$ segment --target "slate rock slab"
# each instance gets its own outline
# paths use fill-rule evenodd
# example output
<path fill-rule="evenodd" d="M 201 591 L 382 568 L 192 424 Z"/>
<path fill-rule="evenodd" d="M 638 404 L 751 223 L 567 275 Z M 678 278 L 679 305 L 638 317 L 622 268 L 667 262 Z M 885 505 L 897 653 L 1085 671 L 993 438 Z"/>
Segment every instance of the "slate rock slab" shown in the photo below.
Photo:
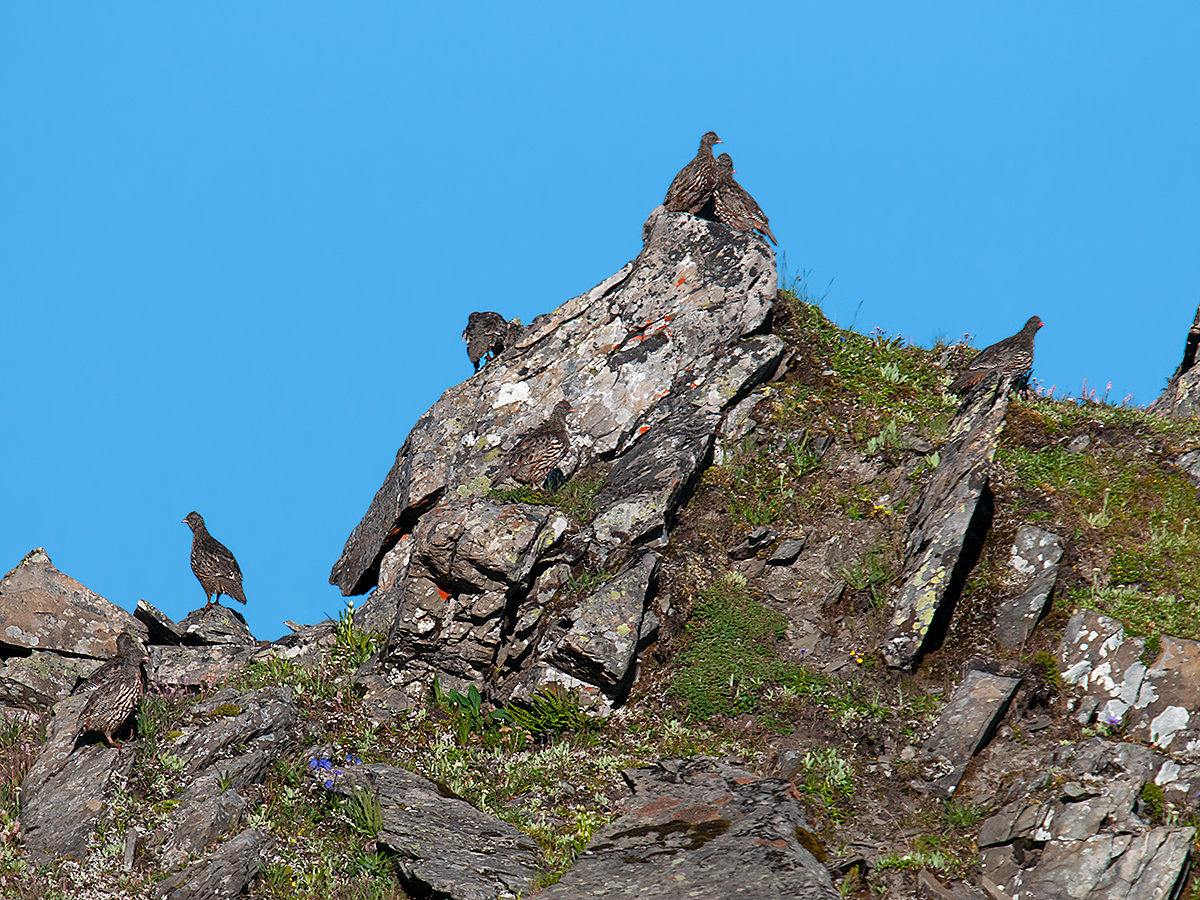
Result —
<path fill-rule="evenodd" d="M 939 796 L 948 797 L 953 795 L 971 758 L 984 747 L 1002 719 L 1022 679 L 995 675 L 972 669 L 957 688 L 941 712 L 933 732 L 924 743 L 917 759 L 930 789 Z"/>
<path fill-rule="evenodd" d="M 48 709 L 69 695 L 79 679 L 85 677 L 101 664 L 99 660 L 64 656 L 51 652 L 36 651 L 27 657 L 21 656 L 10 657 L 0 668 L 0 701 L 25 705 L 35 709 Z"/>
<path fill-rule="evenodd" d="M 50 650 L 94 658 L 104 658 L 115 652 L 116 638 L 125 629 L 144 641 L 147 635 L 146 627 L 127 612 L 56 569 L 43 548 L 36 548 L 0 580 L 0 650 L 6 647 L 22 650 Z"/>
<path fill-rule="evenodd" d="M 1145 639 L 1127 637 L 1120 622 L 1091 610 L 1079 610 L 1069 620 L 1059 652 L 1062 681 L 1083 688 L 1086 697 L 1095 701 L 1095 716 L 1100 722 L 1125 726 L 1130 736 L 1143 739 L 1162 749 L 1193 754 L 1200 750 L 1200 643 L 1163 634 L 1153 661 L 1147 666 L 1144 659 Z"/>
<path fill-rule="evenodd" d="M 198 715 L 214 716 L 212 724 L 186 732 L 172 743 L 171 752 L 183 760 L 186 773 L 196 773 L 212 764 L 234 746 L 245 745 L 247 750 L 264 749 L 277 753 L 292 741 L 299 715 L 291 686 L 269 686 L 242 693 L 229 689 L 222 690 L 195 708 Z M 228 716 L 235 708 L 241 711 Z"/>
<path fill-rule="evenodd" d="M 58 857 L 66 857 L 81 861 L 87 856 L 88 844 L 103 808 L 105 795 L 112 785 L 124 782 L 132 769 L 136 755 L 132 747 L 112 749 L 99 745 L 82 746 L 74 750 L 79 717 L 87 700 L 86 696 L 68 697 L 56 705 L 48 730 L 47 740 L 22 783 L 20 798 L 20 817 L 25 833 L 26 850 L 33 862 L 46 862 Z"/>
<path fill-rule="evenodd" d="M 1083 900 L 1144 900 L 1173 897 L 1187 875 L 1195 829 L 1189 826 L 1156 826 L 1138 816 L 1138 798 L 1145 783 L 1161 783 L 1169 774 L 1170 763 L 1147 747 L 1096 739 L 1058 750 L 1045 760 L 1044 770 L 1063 775 L 1006 806 L 982 824 L 978 840 L 984 876 L 1012 898 L 1079 898 Z"/>
<path fill-rule="evenodd" d="M 257 829 L 247 829 L 206 857 L 198 861 L 183 871 L 163 881 L 155 888 L 154 896 L 160 900 L 222 900 L 239 896 L 261 869 L 267 855 L 276 843 L 274 837 L 268 832 Z"/>
<path fill-rule="evenodd" d="M 1024 525 L 1018 530 L 1010 555 L 1010 566 L 1022 580 L 1023 586 L 1019 593 L 1003 602 L 998 612 L 996 627 L 996 639 L 1001 646 L 1011 649 L 1019 647 L 1030 637 L 1048 605 L 1057 577 L 1058 565 L 1063 553 L 1063 542 L 1061 537 L 1031 525 Z"/>
<path fill-rule="evenodd" d="M 982 541 L 983 534 L 972 534 L 972 527 L 979 531 L 976 515 L 980 499 L 988 484 L 991 466 L 1007 408 L 1010 381 L 992 377 L 971 395 L 952 420 L 949 436 L 940 452 L 940 460 L 911 517 L 902 584 L 893 603 L 893 618 L 881 650 L 889 667 L 912 668 L 917 662 L 937 616 L 955 602 L 973 560 L 963 554 L 969 540 Z"/>
<path fill-rule="evenodd" d="M 660 564 L 660 555 L 649 550 L 627 564 L 614 578 L 567 612 L 569 625 L 565 633 L 551 638 L 552 644 L 542 655 L 546 662 L 560 670 L 601 688 L 608 696 L 618 696 L 630 683 L 647 603 L 647 597 Z"/>
<path fill-rule="evenodd" d="M 148 636 L 148 644 L 153 645 L 178 645 L 185 642 L 184 631 L 171 619 L 151 604 L 143 599 L 139 599 L 133 615 L 146 625 Z"/>
<path fill-rule="evenodd" d="M 257 646 L 257 640 L 252 636 L 242 615 L 236 610 L 219 605 L 192 611 L 178 625 L 184 642 L 209 645 Z"/>
<path fill-rule="evenodd" d="M 509 900 L 530 896 L 538 871 L 538 850 L 532 839 L 511 825 L 481 811 L 461 799 L 445 796 L 437 785 L 413 773 L 383 764 L 346 766 L 341 775 L 343 790 L 357 789 L 370 791 L 379 798 L 384 823 L 377 836 L 378 842 L 398 854 L 397 862 L 404 889 L 414 896 L 446 897 L 455 900 Z"/>
<path fill-rule="evenodd" d="M 706 756 L 687 760 L 668 760 L 624 773 L 635 794 L 626 802 L 627 812 L 617 820 L 598 829 L 570 872 L 538 896 L 563 900 L 634 896 L 659 900 L 726 900 L 730 898 L 833 900 L 839 896 L 827 871 L 804 846 L 812 840 L 799 798 L 792 786 L 780 779 L 761 779 L 752 773 Z"/>
<path fill-rule="evenodd" d="M 163 868 L 172 869 L 182 865 L 189 857 L 202 852 L 206 846 L 217 840 L 238 823 L 247 805 L 246 800 L 230 787 L 223 792 L 206 799 L 183 803 L 172 812 L 162 829 L 155 837 L 155 843 L 162 843 L 160 860 Z"/>
<path fill-rule="evenodd" d="M 255 651 L 253 647 L 226 644 L 207 646 L 152 646 L 148 652 L 149 660 L 146 666 L 152 682 L 163 687 L 194 687 L 204 685 L 218 685 L 239 672 L 251 659 Z"/>

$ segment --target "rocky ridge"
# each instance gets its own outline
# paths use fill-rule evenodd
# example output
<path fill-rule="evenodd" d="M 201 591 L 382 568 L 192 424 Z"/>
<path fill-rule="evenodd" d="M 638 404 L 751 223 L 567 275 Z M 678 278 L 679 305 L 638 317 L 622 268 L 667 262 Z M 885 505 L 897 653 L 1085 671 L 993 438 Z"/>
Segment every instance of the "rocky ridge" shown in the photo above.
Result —
<path fill-rule="evenodd" d="M 1188 889 L 1198 786 L 1193 668 L 1200 657 L 1186 513 L 1196 504 L 1200 428 L 1135 410 L 1021 395 L 996 379 L 959 403 L 944 390 L 969 353 L 963 344 L 925 350 L 837 329 L 794 289 L 779 292 L 773 254 L 760 237 L 661 208 L 647 220 L 644 252 L 602 284 L 541 317 L 475 375 L 449 390 L 416 425 L 330 575 L 347 595 L 370 595 L 341 621 L 301 627 L 277 642 L 256 642 L 236 612 L 217 607 L 174 622 L 143 600 L 132 617 L 57 570 L 36 550 L 0 581 L 0 684 L 7 707 L 0 884 L 22 896 L 103 894 L 141 897 L 324 896 L 502 897 L 695 896 L 1173 897 Z M 123 747 L 76 746 L 77 682 L 111 652 L 122 629 L 148 645 L 152 691 Z M 565 397 L 571 445 L 556 491 L 512 490 L 499 480 L 503 455 Z M 1189 416 L 1182 375 L 1166 412 Z"/>

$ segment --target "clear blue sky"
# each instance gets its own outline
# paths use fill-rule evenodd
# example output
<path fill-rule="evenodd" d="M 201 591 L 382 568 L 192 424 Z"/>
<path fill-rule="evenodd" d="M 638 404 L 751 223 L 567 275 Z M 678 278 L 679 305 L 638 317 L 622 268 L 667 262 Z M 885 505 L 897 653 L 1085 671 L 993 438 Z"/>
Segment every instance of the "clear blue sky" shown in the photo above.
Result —
<path fill-rule="evenodd" d="M 203 600 L 188 564 L 190 533 L 180 520 L 195 508 L 241 561 L 255 635 L 278 637 L 284 618 L 312 622 L 344 605 L 326 576 L 415 420 L 444 389 L 472 373 L 459 335 L 470 310 L 491 308 L 526 321 L 600 281 L 639 251 L 641 223 L 708 128 L 715 129 L 771 222 L 792 273 L 808 269 L 831 317 L 865 332 L 878 327 L 920 343 L 970 332 L 982 347 L 1041 315 L 1035 376 L 1077 394 L 1083 380 L 1148 403 L 1176 365 L 1199 300 L 1200 14 L 1193 4 L 877 4 L 332 4 L 262 3 L 3 4 L 0 27 L 0 573 L 42 544 L 62 570 L 127 609 L 142 596 L 178 619 Z"/>

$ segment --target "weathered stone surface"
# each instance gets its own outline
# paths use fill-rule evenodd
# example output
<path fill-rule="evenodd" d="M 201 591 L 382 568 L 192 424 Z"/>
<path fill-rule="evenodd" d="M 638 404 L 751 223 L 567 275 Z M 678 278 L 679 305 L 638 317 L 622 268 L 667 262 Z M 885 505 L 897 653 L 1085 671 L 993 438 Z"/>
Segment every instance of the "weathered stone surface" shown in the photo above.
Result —
<path fill-rule="evenodd" d="M 47 862 L 59 856 L 81 861 L 87 856 L 89 839 L 102 812 L 105 792 L 114 781 L 121 783 L 128 777 L 136 758 L 133 748 L 117 750 L 98 745 L 91 745 L 78 749 L 54 776 L 33 796 L 26 801 L 23 795 L 21 818 L 25 831 L 26 851 L 35 862 Z"/>
<path fill-rule="evenodd" d="M 335 641 L 336 622 L 330 620 L 326 620 L 315 625 L 296 626 L 292 633 L 259 647 L 251 656 L 251 661 L 263 661 L 273 658 L 287 659 L 298 665 L 314 665 Z"/>
<path fill-rule="evenodd" d="M 996 639 L 1000 645 L 1007 648 L 1016 648 L 1029 638 L 1047 606 L 1057 577 L 1058 565 L 1063 553 L 1062 537 L 1030 525 L 1023 525 L 1018 531 L 1010 554 L 1010 566 L 1023 581 L 1023 588 L 1019 594 L 1003 602 L 997 614 Z"/>
<path fill-rule="evenodd" d="M 196 707 L 198 714 L 218 716 L 213 723 L 199 729 L 187 731 L 173 742 L 170 752 L 183 759 L 186 773 L 195 773 L 214 763 L 229 748 L 243 744 L 250 751 L 258 749 L 276 753 L 295 739 L 294 730 L 299 716 L 292 690 L 289 686 L 272 686 L 241 693 L 231 689 L 220 690 L 212 698 Z M 222 714 L 231 707 L 235 707 L 241 711 L 234 715 Z"/>
<path fill-rule="evenodd" d="M 789 538 L 782 540 L 767 559 L 768 564 L 779 566 L 791 565 L 796 559 L 804 548 L 805 544 L 804 538 Z"/>
<path fill-rule="evenodd" d="M 1011 897 L 1144 900 L 1172 897 L 1188 871 L 1193 827 L 1155 826 L 1139 817 L 1137 800 L 1144 784 L 1165 781 L 1171 764 L 1145 747 L 1095 739 L 1061 749 L 1046 760 L 1046 770 L 1063 771 L 1069 780 L 1047 799 L 1041 791 L 1009 804 L 983 823 L 978 840 L 985 877 Z"/>
<path fill-rule="evenodd" d="M 567 613 L 569 628 L 536 646 L 555 656 L 554 661 L 529 658 L 544 602 L 531 600 L 537 573 L 585 558 L 602 567 L 611 556 L 665 544 L 675 508 L 711 457 L 714 436 L 727 411 L 776 370 L 784 345 L 776 336 L 758 334 L 772 310 L 777 284 L 772 252 L 757 236 L 730 231 L 690 215 L 661 213 L 651 218 L 646 246 L 639 258 L 596 288 L 536 320 L 517 342 L 476 375 L 448 391 L 414 427 L 363 520 L 356 527 L 330 577 L 347 594 L 378 588 L 355 615 L 356 624 L 390 632 L 376 672 L 418 701 L 436 675 L 447 688 L 476 683 L 507 692 L 562 665 L 566 681 L 591 679 L 614 697 L 624 692 L 638 642 L 655 631 L 656 621 L 642 628 L 642 609 L 622 611 L 623 621 L 604 626 L 586 624 L 600 609 Z M 591 522 L 580 522 L 548 505 L 506 502 L 488 494 L 501 477 L 504 454 L 564 397 L 573 405 L 566 421 L 571 448 L 558 466 L 566 477 L 585 469 L 603 479 L 594 498 Z"/>
<path fill-rule="evenodd" d="M 156 887 L 154 896 L 163 900 L 217 900 L 238 897 L 258 872 L 275 841 L 269 832 L 252 829 L 247 829 L 212 853 L 181 872 L 165 880 Z"/>
<path fill-rule="evenodd" d="M 132 748 L 115 750 L 99 745 L 83 746 L 73 752 L 79 717 L 87 700 L 86 696 L 68 697 L 56 705 L 48 730 L 48 739 L 22 783 L 20 816 L 25 832 L 26 850 L 34 861 L 43 862 L 65 856 L 79 861 L 85 858 L 96 821 L 102 812 L 105 792 L 113 781 L 123 781 L 131 770 L 136 756 Z"/>
<path fill-rule="evenodd" d="M 176 869 L 190 857 L 202 852 L 207 845 L 214 842 L 231 829 L 237 825 L 247 805 L 246 800 L 233 789 L 229 788 L 213 797 L 183 803 L 172 812 L 152 843 L 161 844 L 160 857 L 163 868 Z"/>
<path fill-rule="evenodd" d="M 254 654 L 254 648 L 238 645 L 211 645 L 207 646 L 153 646 L 149 649 L 147 667 L 152 682 L 161 686 L 186 687 L 220 684 L 236 673 L 248 663 Z"/>
<path fill-rule="evenodd" d="M 1020 682 L 1020 678 L 1011 678 L 971 669 L 941 712 L 936 728 L 923 745 L 918 760 L 929 787 L 939 795 L 948 797 L 954 793 L 971 758 L 982 749 L 1001 721 Z"/>
<path fill-rule="evenodd" d="M 701 757 L 689 760 L 664 760 L 653 766 L 629 770 L 625 774 L 634 791 L 623 817 L 599 829 L 572 869 L 542 895 L 549 898 L 587 898 L 629 896 L 697 900 L 736 898 L 792 898 L 834 900 L 838 897 L 827 871 L 800 842 L 809 828 L 795 790 L 784 780 L 764 779 L 711 758 Z"/>
<path fill-rule="evenodd" d="M 768 397 L 766 388 L 759 388 L 729 409 L 721 421 L 713 448 L 713 464 L 721 466 L 734 459 L 755 449 L 754 434 L 761 419 L 769 419 L 771 413 L 759 405 Z"/>
<path fill-rule="evenodd" d="M 548 633 L 548 646 L 540 655 L 550 665 L 577 678 L 599 687 L 610 697 L 619 697 L 632 680 L 633 669 L 649 593 L 660 564 L 659 554 L 648 550 L 629 563 L 608 583 L 565 613 L 565 621 Z"/>
<path fill-rule="evenodd" d="M 937 466 L 911 519 L 902 585 L 894 601 L 892 623 L 883 646 L 883 656 L 890 667 L 910 668 L 916 663 L 935 619 L 945 604 L 952 606 L 974 560 L 964 554 L 964 545 L 970 541 L 981 542 L 983 534 L 971 535 L 973 525 L 979 531 L 983 525 L 976 520 L 979 501 L 986 488 L 997 441 L 1008 405 L 1009 380 L 990 377 L 985 385 L 970 395 L 953 420 Z"/>
<path fill-rule="evenodd" d="M 0 580 L 0 650 L 5 646 L 22 649 L 59 651 L 79 656 L 103 658 L 115 652 L 116 638 L 125 629 L 145 641 L 147 628 L 128 613 L 56 569 L 43 548 L 36 548 Z"/>
<path fill-rule="evenodd" d="M 214 605 L 206 609 L 202 608 L 189 613 L 178 625 L 183 634 L 183 642 L 210 645 L 256 646 L 258 642 L 251 634 L 241 614 L 235 610 L 219 605 Z"/>
<path fill-rule="evenodd" d="M 37 709 L 47 709 L 69 695 L 79 679 L 85 677 L 101 664 L 98 660 L 67 657 L 51 652 L 36 651 L 27 657 L 15 656 L 8 658 L 0 669 L 0 701 L 24 705 Z"/>
<path fill-rule="evenodd" d="M 139 599 L 133 615 L 146 626 L 148 637 L 147 642 L 151 645 L 176 645 L 184 643 L 184 630 L 177 624 L 154 606 L 143 599 Z"/>
<path fill-rule="evenodd" d="M 464 801 L 445 795 L 435 784 L 415 774 L 383 764 L 347 766 L 340 777 L 345 789 L 364 789 L 378 796 L 384 823 L 377 836 L 378 842 L 398 853 L 397 862 L 406 891 L 415 896 L 434 896 L 465 900 L 513 900 L 520 896 L 529 896 L 538 873 L 538 853 L 534 841 L 514 827 L 479 810 Z"/>
<path fill-rule="evenodd" d="M 699 457 L 706 457 L 723 410 L 769 374 L 782 352 L 782 342 L 771 336 L 738 341 L 761 327 L 772 307 L 777 282 L 771 250 L 754 235 L 735 234 L 686 214 L 662 214 L 654 221 L 648 243 L 638 259 L 589 292 L 563 304 L 539 326 L 529 328 L 512 350 L 445 394 L 414 427 L 363 521 L 356 527 L 330 577 L 346 593 L 364 593 L 377 583 L 382 557 L 419 516 L 445 495 L 482 496 L 492 484 L 504 452 L 524 433 L 541 422 L 558 399 L 569 398 L 577 410 L 568 419 L 574 455 L 564 475 L 602 454 L 623 455 L 643 435 L 651 435 L 629 477 L 618 477 L 612 502 L 637 498 L 660 515 L 670 508 L 667 498 L 651 499 L 649 492 L 672 494 L 688 469 L 664 455 L 666 444 L 689 450 L 703 431 Z M 657 514 L 649 509 L 634 520 L 648 528 Z M 653 432 L 670 431 L 670 441 L 658 442 Z"/>
<path fill-rule="evenodd" d="M 1148 668 L 1143 660 L 1145 641 L 1141 638 L 1128 638 L 1119 622 L 1090 610 L 1080 610 L 1073 615 L 1064 633 L 1059 655 L 1063 681 L 1083 688 L 1087 697 L 1094 698 L 1096 718 L 1105 723 L 1125 725 L 1129 736 L 1146 740 L 1160 748 L 1195 753 L 1200 747 L 1200 643 L 1163 634 L 1154 660 Z"/>

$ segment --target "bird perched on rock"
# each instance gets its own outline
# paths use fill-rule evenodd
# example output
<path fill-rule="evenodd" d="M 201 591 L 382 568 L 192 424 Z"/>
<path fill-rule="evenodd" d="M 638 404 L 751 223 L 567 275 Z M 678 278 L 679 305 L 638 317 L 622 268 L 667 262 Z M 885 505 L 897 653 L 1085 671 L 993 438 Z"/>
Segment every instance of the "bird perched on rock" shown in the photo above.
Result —
<path fill-rule="evenodd" d="M 557 403 L 548 419 L 522 437 L 505 456 L 504 467 L 508 474 L 517 481 L 539 488 L 543 487 L 558 464 L 565 455 L 570 446 L 565 420 L 572 407 L 569 401 L 563 400 Z"/>
<path fill-rule="evenodd" d="M 206 610 L 219 601 L 219 597 L 224 594 L 245 605 L 246 601 L 242 585 L 242 574 L 235 558 L 231 552 L 207 531 L 203 518 L 194 510 L 182 521 L 194 531 L 191 552 L 191 567 L 206 594 Z"/>
<path fill-rule="evenodd" d="M 1002 378 L 1007 377 L 1015 381 L 1028 374 L 1032 368 L 1034 353 L 1034 342 L 1036 331 L 1044 325 L 1037 315 L 1031 317 L 1019 332 L 987 347 L 971 359 L 966 368 L 950 386 L 952 392 L 962 395 L 978 384 L 989 374 L 994 372 Z"/>
<path fill-rule="evenodd" d="M 714 131 L 703 134 L 697 154 L 674 178 L 669 188 L 663 203 L 667 211 L 684 211 L 695 214 L 701 214 L 710 205 L 717 180 L 716 162 L 712 152 L 713 144 L 722 143 Z"/>
<path fill-rule="evenodd" d="M 148 659 L 140 650 L 131 636 L 127 642 L 119 641 L 119 655 L 103 664 L 102 669 L 114 664 L 105 677 L 98 683 L 81 712 L 76 740 L 86 732 L 97 732 L 102 735 L 107 746 L 114 747 L 113 735 L 137 708 L 144 693 L 145 685 L 141 664 Z"/>
<path fill-rule="evenodd" d="M 714 193 L 714 212 L 716 219 L 736 231 L 757 231 L 768 237 L 773 243 L 777 243 L 770 229 L 768 220 L 755 200 L 733 177 L 734 171 L 731 157 L 724 152 L 718 157 L 716 166 L 717 178 Z"/>
<path fill-rule="evenodd" d="M 80 682 L 72 693 L 82 692 L 92 690 L 107 680 L 124 665 L 124 658 L 130 654 L 139 653 L 136 640 L 128 631 L 123 631 L 117 638 L 116 646 L 117 650 L 116 655 L 106 661 Z"/>
<path fill-rule="evenodd" d="M 463 332 L 463 340 L 467 342 L 467 352 L 476 372 L 479 371 L 481 359 L 486 355 L 489 361 L 515 342 L 523 328 L 519 319 L 506 321 L 501 314 L 490 311 L 470 313 L 468 323 Z"/>

